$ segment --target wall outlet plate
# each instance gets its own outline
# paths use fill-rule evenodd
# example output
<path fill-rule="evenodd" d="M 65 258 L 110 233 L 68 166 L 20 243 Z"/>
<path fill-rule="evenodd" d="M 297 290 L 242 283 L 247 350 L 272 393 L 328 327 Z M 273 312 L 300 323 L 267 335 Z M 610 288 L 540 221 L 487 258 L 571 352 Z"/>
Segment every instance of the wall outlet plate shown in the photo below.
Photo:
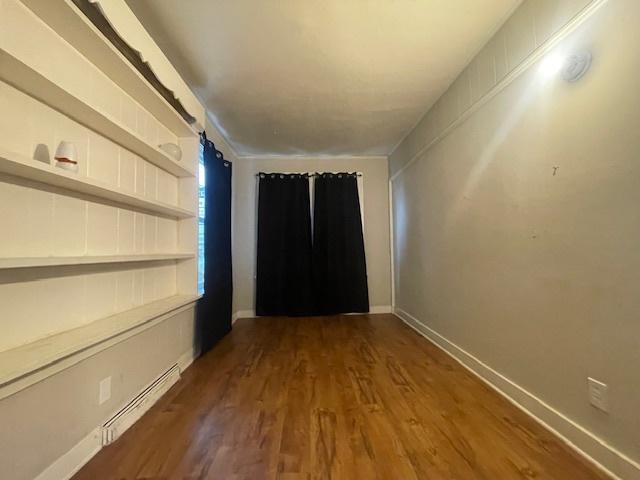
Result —
<path fill-rule="evenodd" d="M 110 376 L 100 381 L 99 386 L 99 405 L 103 404 L 111 398 L 111 376 Z"/>
<path fill-rule="evenodd" d="M 591 405 L 605 412 L 609 412 L 608 385 L 595 379 L 588 377 L 588 390 L 589 400 Z"/>

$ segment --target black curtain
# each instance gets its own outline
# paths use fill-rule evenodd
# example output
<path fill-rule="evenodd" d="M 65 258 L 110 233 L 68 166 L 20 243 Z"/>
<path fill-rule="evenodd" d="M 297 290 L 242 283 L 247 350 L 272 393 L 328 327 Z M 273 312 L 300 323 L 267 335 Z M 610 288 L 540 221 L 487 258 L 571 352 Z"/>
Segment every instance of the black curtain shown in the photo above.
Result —
<path fill-rule="evenodd" d="M 260 316 L 300 316 L 313 314 L 312 240 L 311 235 L 309 180 L 306 174 L 261 174 L 259 176 L 257 251 L 256 314 Z"/>
<path fill-rule="evenodd" d="M 203 132 L 202 139 L 203 156 L 205 171 L 205 197 L 204 244 L 204 295 L 199 301 L 197 313 L 196 340 L 201 353 L 208 351 L 225 335 L 231 330 L 232 312 L 232 292 L 231 231 L 231 189 L 232 165 L 214 145 Z"/>
<path fill-rule="evenodd" d="M 337 174 L 325 173 L 315 177 L 314 210 L 313 261 L 315 293 L 317 312 L 322 315 L 369 311 L 369 304 L 366 265 L 361 215 L 356 174 L 342 173 Z"/>

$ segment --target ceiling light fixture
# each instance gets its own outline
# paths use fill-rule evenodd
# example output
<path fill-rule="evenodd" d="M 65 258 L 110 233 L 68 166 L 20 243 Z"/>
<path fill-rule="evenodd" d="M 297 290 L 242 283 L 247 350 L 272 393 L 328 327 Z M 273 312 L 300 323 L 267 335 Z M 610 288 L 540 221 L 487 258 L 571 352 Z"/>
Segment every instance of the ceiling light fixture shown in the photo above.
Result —
<path fill-rule="evenodd" d="M 560 74 L 565 81 L 572 83 L 577 82 L 588 71 L 592 61 L 592 56 L 590 52 L 586 51 L 582 51 L 568 56 L 559 52 L 551 54 L 544 59 L 540 65 L 540 73 L 546 80 Z"/>
<path fill-rule="evenodd" d="M 562 73 L 563 79 L 572 83 L 576 82 L 582 78 L 590 68 L 592 60 L 592 56 L 590 52 L 586 51 L 582 51 L 567 58 L 563 66 Z"/>

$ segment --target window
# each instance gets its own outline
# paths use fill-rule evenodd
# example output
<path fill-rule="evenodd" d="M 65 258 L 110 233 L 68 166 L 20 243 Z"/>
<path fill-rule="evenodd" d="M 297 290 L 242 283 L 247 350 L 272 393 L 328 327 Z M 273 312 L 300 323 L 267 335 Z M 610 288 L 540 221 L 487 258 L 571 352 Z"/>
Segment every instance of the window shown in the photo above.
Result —
<path fill-rule="evenodd" d="M 199 153 L 199 167 L 198 178 L 199 180 L 198 195 L 199 206 L 198 211 L 198 283 L 197 287 L 199 295 L 204 293 L 204 268 L 205 264 L 204 245 L 205 236 L 204 231 L 205 207 L 205 177 L 204 154 L 204 145 L 201 143 Z"/>

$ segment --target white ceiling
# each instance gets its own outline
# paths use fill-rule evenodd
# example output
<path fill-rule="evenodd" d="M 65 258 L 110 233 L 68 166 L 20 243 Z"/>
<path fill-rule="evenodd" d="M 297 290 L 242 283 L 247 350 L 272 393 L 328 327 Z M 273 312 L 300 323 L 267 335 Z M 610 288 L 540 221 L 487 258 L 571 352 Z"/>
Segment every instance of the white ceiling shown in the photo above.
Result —
<path fill-rule="evenodd" d="M 126 1 L 208 109 L 211 117 L 239 155 L 387 155 L 413 127 L 521 0 L 130 0 Z"/>

